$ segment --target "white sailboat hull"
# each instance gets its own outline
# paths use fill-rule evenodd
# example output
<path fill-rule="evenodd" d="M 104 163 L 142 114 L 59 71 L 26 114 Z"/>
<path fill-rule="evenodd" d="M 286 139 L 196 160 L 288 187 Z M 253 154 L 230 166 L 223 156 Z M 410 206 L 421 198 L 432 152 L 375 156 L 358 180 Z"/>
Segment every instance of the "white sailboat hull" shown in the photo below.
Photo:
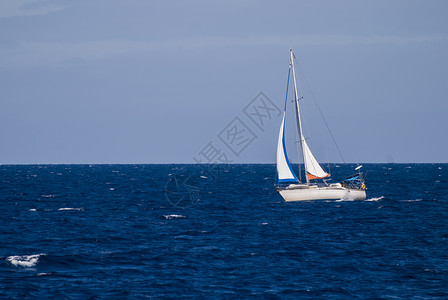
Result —
<path fill-rule="evenodd" d="M 287 189 L 278 190 L 280 194 L 285 201 L 296 201 L 319 200 L 341 200 L 339 199 L 348 200 L 366 200 L 366 190 L 351 189 L 345 188 L 323 187 L 311 187 L 309 188 Z"/>

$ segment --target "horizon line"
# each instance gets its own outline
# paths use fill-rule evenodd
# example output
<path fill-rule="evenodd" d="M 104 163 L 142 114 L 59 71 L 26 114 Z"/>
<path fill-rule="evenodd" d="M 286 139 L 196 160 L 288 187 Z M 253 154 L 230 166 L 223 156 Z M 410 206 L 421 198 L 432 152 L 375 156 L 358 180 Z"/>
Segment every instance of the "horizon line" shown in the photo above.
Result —
<path fill-rule="evenodd" d="M 216 163 L 206 163 L 184 162 L 176 162 L 168 163 L 164 162 L 162 163 L 155 162 L 150 163 L 0 163 L 0 166 L 25 166 L 48 165 L 263 165 L 261 164 L 270 165 L 275 165 L 275 162 L 250 162 Z M 366 164 L 448 164 L 448 162 L 325 162 L 320 165 L 331 164 L 339 164 L 343 165 L 352 164 L 359 164 L 357 165 Z M 302 164 L 304 163 L 291 163 L 294 165 Z"/>

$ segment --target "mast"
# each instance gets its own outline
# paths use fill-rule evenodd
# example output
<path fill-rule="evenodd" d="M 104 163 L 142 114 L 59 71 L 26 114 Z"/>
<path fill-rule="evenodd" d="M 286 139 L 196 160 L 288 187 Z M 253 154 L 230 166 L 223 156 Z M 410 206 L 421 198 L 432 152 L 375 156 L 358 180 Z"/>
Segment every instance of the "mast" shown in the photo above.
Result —
<path fill-rule="evenodd" d="M 296 115 L 297 127 L 299 135 L 300 140 L 300 144 L 302 151 L 302 160 L 305 165 L 305 151 L 303 143 L 304 143 L 304 139 L 302 130 L 301 121 L 299 102 L 299 98 L 298 93 L 296 79 L 294 63 L 294 55 L 292 49 L 290 49 L 291 62 L 293 75 L 294 83 L 295 101 L 296 111 Z M 307 185 L 309 185 L 309 179 L 305 170 L 305 174 Z M 299 162 L 300 160 L 300 154 L 299 156 Z M 306 165 L 305 167 L 304 165 L 305 169 L 306 171 Z"/>

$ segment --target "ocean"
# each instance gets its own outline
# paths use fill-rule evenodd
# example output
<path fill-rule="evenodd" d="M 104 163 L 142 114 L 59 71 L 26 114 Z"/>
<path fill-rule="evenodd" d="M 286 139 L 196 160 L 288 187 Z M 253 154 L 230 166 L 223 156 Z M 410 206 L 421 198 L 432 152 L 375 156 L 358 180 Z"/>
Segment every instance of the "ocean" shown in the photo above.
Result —
<path fill-rule="evenodd" d="M 364 164 L 368 199 L 363 201 L 321 201 L 285 202 L 275 191 L 276 172 L 273 164 L 194 165 L 0 165 L 0 197 L 2 206 L 0 220 L 0 299 L 104 299 L 179 298 L 202 299 L 367 299 L 448 299 L 448 164 Z M 352 174 L 356 164 L 330 164 L 330 171 L 334 183 Z"/>

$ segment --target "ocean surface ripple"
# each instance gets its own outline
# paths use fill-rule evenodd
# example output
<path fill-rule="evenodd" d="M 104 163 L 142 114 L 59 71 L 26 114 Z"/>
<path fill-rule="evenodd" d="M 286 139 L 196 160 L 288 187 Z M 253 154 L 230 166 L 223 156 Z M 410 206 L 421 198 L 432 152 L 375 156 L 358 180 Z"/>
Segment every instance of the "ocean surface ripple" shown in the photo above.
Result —
<path fill-rule="evenodd" d="M 364 201 L 310 201 L 285 203 L 275 191 L 275 166 L 270 164 L 212 166 L 178 165 L 0 165 L 0 196 L 2 207 L 0 222 L 0 298 L 34 299 L 38 298 L 99 299 L 165 298 L 296 299 L 409 298 L 448 299 L 448 164 L 365 164 L 368 199 Z M 331 164 L 333 182 L 341 180 L 352 172 L 355 164 Z"/>

